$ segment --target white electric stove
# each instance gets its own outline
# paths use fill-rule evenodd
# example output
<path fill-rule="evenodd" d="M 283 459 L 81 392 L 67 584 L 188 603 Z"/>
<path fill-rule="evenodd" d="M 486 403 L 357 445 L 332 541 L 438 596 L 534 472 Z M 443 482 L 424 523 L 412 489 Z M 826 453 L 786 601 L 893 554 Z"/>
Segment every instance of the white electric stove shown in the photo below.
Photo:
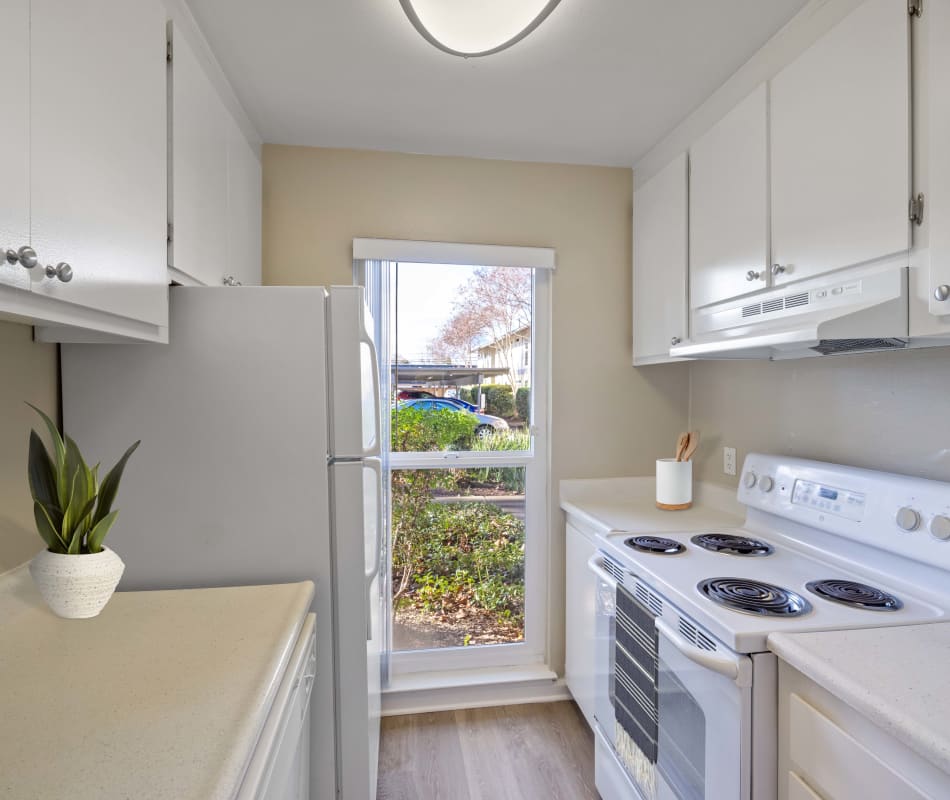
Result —
<path fill-rule="evenodd" d="M 738 498 L 748 509 L 742 528 L 656 534 L 615 531 L 601 537 L 601 548 L 589 567 L 599 577 L 597 747 L 598 788 L 605 800 L 627 800 L 638 795 L 645 800 L 768 800 L 776 795 L 776 661 L 766 645 L 769 634 L 917 624 L 950 619 L 950 484 L 797 459 L 751 454 L 745 461 Z"/>

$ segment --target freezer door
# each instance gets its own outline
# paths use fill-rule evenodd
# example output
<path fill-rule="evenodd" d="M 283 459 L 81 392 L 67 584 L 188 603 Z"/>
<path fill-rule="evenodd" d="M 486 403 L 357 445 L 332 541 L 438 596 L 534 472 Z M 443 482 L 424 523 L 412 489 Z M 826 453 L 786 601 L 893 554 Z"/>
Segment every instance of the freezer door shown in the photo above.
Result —
<path fill-rule="evenodd" d="M 331 455 L 338 458 L 379 456 L 381 447 L 380 426 L 381 404 L 379 370 L 376 348 L 373 337 L 373 321 L 364 300 L 364 288 L 357 286 L 331 288 L 328 306 L 329 376 L 331 408 L 330 435 Z"/>
<path fill-rule="evenodd" d="M 330 468 L 335 569 L 334 574 L 335 621 L 337 636 L 335 671 L 337 676 L 337 735 L 341 797 L 356 800 L 375 800 L 379 745 L 382 633 L 382 606 L 380 566 L 382 555 L 382 469 L 379 459 L 369 458 L 364 460 L 334 463 Z"/>

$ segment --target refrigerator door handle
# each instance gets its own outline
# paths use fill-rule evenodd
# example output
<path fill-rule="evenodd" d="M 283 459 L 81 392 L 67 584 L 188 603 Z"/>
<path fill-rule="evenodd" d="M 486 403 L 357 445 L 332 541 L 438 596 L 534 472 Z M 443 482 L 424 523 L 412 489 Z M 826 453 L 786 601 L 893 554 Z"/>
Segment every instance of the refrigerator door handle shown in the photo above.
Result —
<path fill-rule="evenodd" d="M 381 567 L 382 533 L 383 528 L 382 465 L 380 460 L 376 458 L 367 458 L 364 462 L 365 466 L 373 470 L 375 474 L 376 500 L 376 506 L 375 549 L 373 567 L 366 575 L 368 586 L 378 574 Z"/>
<path fill-rule="evenodd" d="M 360 325 L 360 340 L 369 348 L 373 385 L 374 408 L 373 413 L 374 417 L 375 437 L 374 445 L 368 448 L 364 448 L 364 456 L 378 456 L 382 451 L 381 432 L 381 417 L 382 411 L 380 370 L 376 345 L 373 339 L 366 330 L 365 325 Z"/>

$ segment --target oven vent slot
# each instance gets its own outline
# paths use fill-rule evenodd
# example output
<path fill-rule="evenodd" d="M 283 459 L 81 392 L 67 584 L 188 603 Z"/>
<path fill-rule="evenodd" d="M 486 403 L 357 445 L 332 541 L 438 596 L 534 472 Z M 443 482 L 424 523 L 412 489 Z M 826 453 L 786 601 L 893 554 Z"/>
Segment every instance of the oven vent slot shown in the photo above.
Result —
<path fill-rule="evenodd" d="M 774 298 L 776 299 L 769 300 L 762 303 L 762 313 L 770 313 L 783 310 L 785 306 L 783 298 Z"/>
<path fill-rule="evenodd" d="M 743 318 L 760 315 L 762 312 L 762 303 L 757 303 L 742 307 L 742 316 Z"/>
<path fill-rule="evenodd" d="M 662 599 L 650 590 L 638 580 L 635 585 L 635 595 L 637 600 L 657 616 L 662 616 L 663 612 L 663 603 Z"/>
<path fill-rule="evenodd" d="M 619 582 L 622 582 L 624 577 L 624 571 L 621 565 L 605 554 L 601 553 L 603 560 L 603 569 Z"/>
<path fill-rule="evenodd" d="M 785 296 L 784 301 L 784 305 L 786 309 L 809 305 L 809 292 L 802 292 L 797 294 Z"/>
<path fill-rule="evenodd" d="M 717 647 L 715 641 L 709 636 L 697 628 L 690 622 L 680 616 L 678 626 L 680 634 L 696 647 L 702 650 L 712 651 L 716 651 Z"/>

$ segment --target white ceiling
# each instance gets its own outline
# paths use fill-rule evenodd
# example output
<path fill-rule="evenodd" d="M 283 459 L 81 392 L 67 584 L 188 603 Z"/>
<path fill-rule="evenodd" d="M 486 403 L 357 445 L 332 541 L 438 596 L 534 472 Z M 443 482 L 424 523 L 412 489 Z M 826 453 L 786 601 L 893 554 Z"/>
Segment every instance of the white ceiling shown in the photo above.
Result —
<path fill-rule="evenodd" d="M 538 30 L 508 51 L 481 59 L 464 60 L 441 53 L 418 36 L 394 0 L 188 0 L 192 9 L 238 96 L 265 142 L 552 162 L 631 166 L 742 64 L 804 4 L 802 0 L 564 0 Z"/>

